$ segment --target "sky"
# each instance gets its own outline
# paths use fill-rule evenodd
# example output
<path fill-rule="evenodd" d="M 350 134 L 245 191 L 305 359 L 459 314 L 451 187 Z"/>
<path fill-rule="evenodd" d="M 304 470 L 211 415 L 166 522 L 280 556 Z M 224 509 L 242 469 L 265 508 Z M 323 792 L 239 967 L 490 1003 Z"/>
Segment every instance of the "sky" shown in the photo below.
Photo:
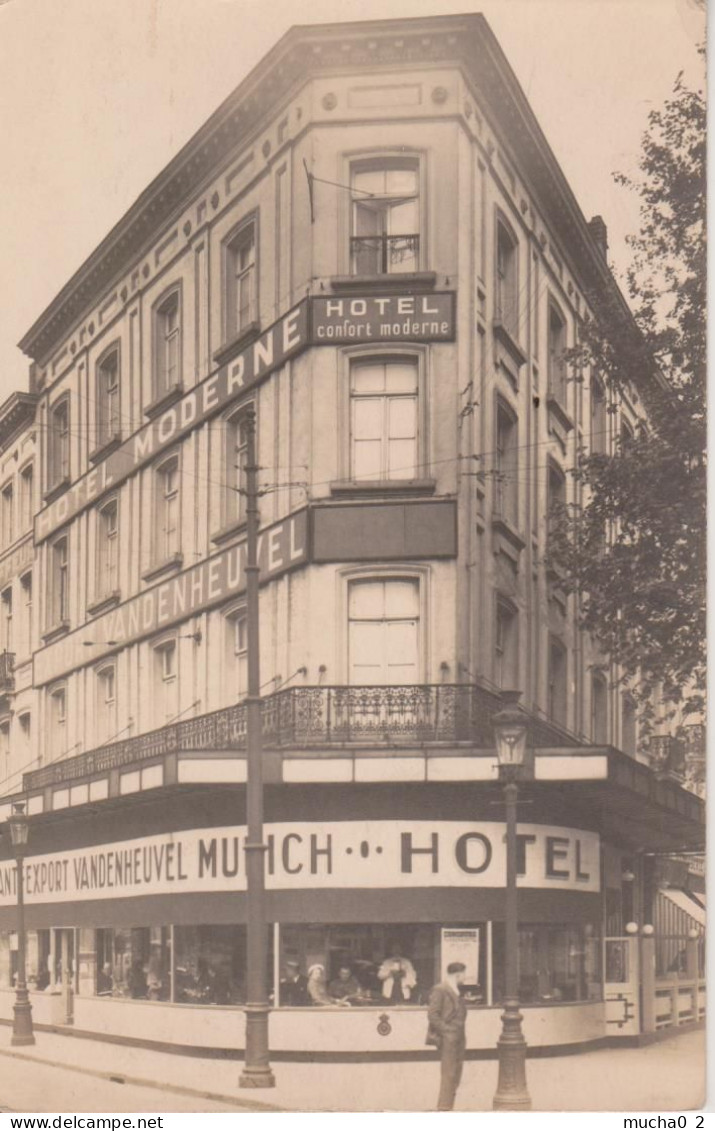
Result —
<path fill-rule="evenodd" d="M 481 11 L 490 23 L 587 218 L 599 212 L 608 224 L 611 260 L 618 272 L 628 264 L 625 236 L 638 226 L 638 198 L 613 182 L 612 172 L 635 173 L 639 146 L 648 112 L 664 102 L 680 69 L 697 86 L 702 82 L 696 44 L 704 35 L 699 0 L 400 0 L 313 0 L 306 6 L 271 0 L 0 0 L 0 402 L 16 389 L 27 390 L 28 361 L 15 345 L 78 267 L 147 185 L 292 24 Z"/>

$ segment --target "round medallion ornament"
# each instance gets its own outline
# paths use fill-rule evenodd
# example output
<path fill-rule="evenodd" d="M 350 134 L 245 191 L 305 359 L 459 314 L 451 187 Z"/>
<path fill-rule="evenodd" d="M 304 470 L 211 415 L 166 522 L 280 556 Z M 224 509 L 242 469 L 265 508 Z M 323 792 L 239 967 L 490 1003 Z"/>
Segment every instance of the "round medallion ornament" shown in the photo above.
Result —
<path fill-rule="evenodd" d="M 329 92 L 322 98 L 322 105 L 324 109 L 331 111 L 337 106 L 337 97 L 334 92 Z"/>
<path fill-rule="evenodd" d="M 383 1013 L 379 1018 L 377 1028 L 377 1033 L 383 1037 L 389 1036 L 392 1031 L 392 1027 L 387 1014 Z"/>
<path fill-rule="evenodd" d="M 442 104 L 446 102 L 448 98 L 448 92 L 446 88 L 442 86 L 438 86 L 433 88 L 431 96 L 432 100 L 435 104 Z"/>

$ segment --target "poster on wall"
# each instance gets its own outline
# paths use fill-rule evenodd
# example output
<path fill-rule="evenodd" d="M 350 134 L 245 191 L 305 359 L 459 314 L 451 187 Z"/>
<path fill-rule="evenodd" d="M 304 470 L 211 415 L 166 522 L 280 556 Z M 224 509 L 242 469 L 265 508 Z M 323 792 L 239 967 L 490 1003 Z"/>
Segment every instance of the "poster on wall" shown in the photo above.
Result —
<path fill-rule="evenodd" d="M 466 973 L 465 982 L 469 985 L 475 985 L 479 983 L 479 962 L 480 928 L 443 928 L 441 932 L 441 977 L 445 978 L 448 965 L 454 962 L 463 962 L 466 967 Z"/>

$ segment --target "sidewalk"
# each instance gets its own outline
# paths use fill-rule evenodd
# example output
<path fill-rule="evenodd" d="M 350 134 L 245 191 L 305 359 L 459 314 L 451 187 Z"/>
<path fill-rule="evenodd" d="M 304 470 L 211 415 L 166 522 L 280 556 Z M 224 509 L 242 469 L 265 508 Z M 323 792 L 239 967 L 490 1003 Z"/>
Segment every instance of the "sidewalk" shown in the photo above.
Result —
<path fill-rule="evenodd" d="M 10 1029 L 0 1027 L 0 1054 L 7 1074 L 13 1058 L 37 1062 L 37 1091 L 42 1091 L 41 1062 L 77 1073 L 76 1096 L 82 1097 L 82 1076 L 117 1080 L 152 1087 L 177 1098 L 177 1106 L 166 1110 L 184 1110 L 181 1097 L 200 1097 L 252 1111 L 433 1111 L 440 1077 L 438 1062 L 315 1064 L 278 1061 L 273 1064 L 277 1087 L 267 1090 L 238 1089 L 241 1062 L 178 1055 L 39 1031 L 36 1046 L 15 1049 L 10 1046 Z M 700 1030 L 680 1034 L 640 1049 L 618 1048 L 552 1058 L 544 1057 L 527 1060 L 527 1077 L 534 1110 L 589 1111 L 682 1111 L 699 1107 L 704 1103 L 705 1033 Z M 490 1111 L 497 1080 L 497 1061 L 467 1061 L 455 1109 L 465 1111 Z M 87 1092 L 94 1091 L 87 1079 Z"/>

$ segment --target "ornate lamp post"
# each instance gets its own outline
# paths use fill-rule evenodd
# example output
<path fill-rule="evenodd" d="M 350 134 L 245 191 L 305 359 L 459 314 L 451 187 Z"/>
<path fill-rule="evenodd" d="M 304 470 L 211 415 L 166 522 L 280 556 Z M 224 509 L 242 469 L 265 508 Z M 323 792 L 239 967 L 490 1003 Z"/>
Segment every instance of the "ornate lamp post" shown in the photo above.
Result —
<path fill-rule="evenodd" d="M 35 1043 L 32 1020 L 32 1011 L 26 983 L 24 904 L 24 860 L 28 840 L 29 826 L 24 802 L 13 803 L 13 810 L 9 820 L 11 842 L 16 862 L 18 961 L 13 1027 L 11 1041 L 11 1045 L 29 1045 Z"/>
<path fill-rule="evenodd" d="M 526 764 L 527 740 L 527 718 L 517 705 L 521 693 L 517 691 L 502 692 L 504 708 L 492 718 L 495 736 L 500 780 L 504 783 L 507 835 L 506 839 L 507 857 L 505 924 L 506 947 L 505 964 L 505 999 L 502 1017 L 502 1031 L 497 1045 L 499 1062 L 498 1085 L 493 1101 L 493 1110 L 523 1111 L 532 1109 L 526 1082 L 526 1046 L 521 1027 L 522 1018 L 518 998 L 518 927 L 517 904 L 517 811 L 518 781 L 529 775 L 530 768 Z"/>

